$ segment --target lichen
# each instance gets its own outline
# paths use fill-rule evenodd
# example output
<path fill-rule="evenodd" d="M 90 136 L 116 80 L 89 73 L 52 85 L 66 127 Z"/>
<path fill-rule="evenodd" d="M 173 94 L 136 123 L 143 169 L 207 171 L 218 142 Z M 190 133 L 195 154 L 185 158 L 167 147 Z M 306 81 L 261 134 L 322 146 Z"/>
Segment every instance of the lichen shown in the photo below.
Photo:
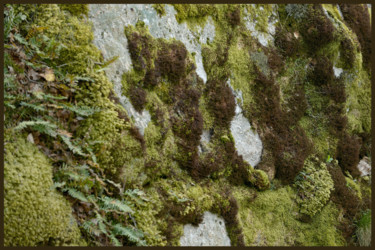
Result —
<path fill-rule="evenodd" d="M 53 188 L 52 173 L 52 167 L 45 155 L 39 151 L 37 147 L 25 140 L 22 135 L 15 135 L 5 141 L 4 170 L 4 242 L 5 246 L 33 246 L 44 245 L 61 246 L 66 245 L 85 246 L 86 244 L 82 238 L 76 222 L 72 214 L 72 210 L 67 200 Z"/>

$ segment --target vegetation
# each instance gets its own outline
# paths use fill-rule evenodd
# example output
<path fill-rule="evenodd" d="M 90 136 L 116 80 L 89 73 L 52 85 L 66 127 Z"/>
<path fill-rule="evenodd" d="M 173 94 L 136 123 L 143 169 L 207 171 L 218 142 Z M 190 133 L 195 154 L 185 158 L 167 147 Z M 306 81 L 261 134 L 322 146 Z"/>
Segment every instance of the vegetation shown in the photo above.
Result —
<path fill-rule="evenodd" d="M 102 54 L 93 44 L 94 34 L 88 18 L 88 5 L 71 4 L 25 5 L 7 4 L 4 13 L 4 143 L 5 149 L 4 210 L 5 246 L 142 246 L 146 245 L 177 246 L 187 224 L 199 225 L 206 210 L 222 216 L 232 246 L 335 246 L 352 245 L 369 246 L 371 237 L 371 177 L 361 177 L 357 165 L 361 158 L 371 159 L 371 90 L 368 10 L 362 5 L 339 4 L 343 17 L 336 5 L 207 5 L 174 4 L 176 21 L 180 24 L 185 23 L 200 44 L 201 54 L 192 53 L 188 45 L 174 38 L 155 38 L 151 34 L 146 20 L 124 27 L 132 68 L 121 76 L 122 93 L 116 93 L 105 72 L 120 56 L 104 60 Z M 260 136 L 263 145 L 261 162 L 253 167 L 238 153 L 230 124 L 239 111 L 248 120 L 254 132 Z M 138 113 L 149 111 L 151 120 L 142 134 L 121 104 L 118 94 L 126 96 Z M 214 39 L 201 42 L 200 36 L 209 16 L 215 27 Z M 164 18 L 169 10 L 164 4 L 153 4 L 151 11 L 155 18 Z M 207 77 L 206 83 L 196 72 L 201 57 Z M 360 15 L 358 23 L 352 20 Z"/>

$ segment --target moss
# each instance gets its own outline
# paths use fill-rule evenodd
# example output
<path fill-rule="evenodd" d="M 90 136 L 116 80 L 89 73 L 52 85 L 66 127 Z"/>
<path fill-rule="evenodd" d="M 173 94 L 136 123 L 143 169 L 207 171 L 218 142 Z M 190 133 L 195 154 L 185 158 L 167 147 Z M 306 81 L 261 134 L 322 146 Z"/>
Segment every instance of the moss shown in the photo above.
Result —
<path fill-rule="evenodd" d="M 83 15 L 87 17 L 89 12 L 89 9 L 87 4 L 61 4 L 60 7 L 61 10 L 65 10 L 70 12 L 73 16 L 78 16 L 79 18 L 82 14 Z"/>
<path fill-rule="evenodd" d="M 100 142 L 95 145 L 94 149 L 98 159 L 98 163 L 111 174 L 116 174 L 125 163 L 130 161 L 133 157 L 140 157 L 142 154 L 142 145 L 132 136 L 128 130 L 130 127 L 128 123 L 118 118 L 117 112 L 113 110 L 105 110 L 96 114 L 82 122 L 82 125 L 77 133 L 82 136 L 86 135 L 86 139 L 90 141 L 95 141 Z"/>
<path fill-rule="evenodd" d="M 344 20 L 347 24 L 354 32 L 357 36 L 359 42 L 361 46 L 361 50 L 363 58 L 363 63 L 365 68 L 368 69 L 370 65 L 371 61 L 371 36 L 370 38 L 371 31 L 371 27 L 370 16 L 368 10 L 367 5 L 362 4 L 339 4 L 339 6 L 344 18 Z"/>
<path fill-rule="evenodd" d="M 52 175 L 52 166 L 45 156 L 35 146 L 28 142 L 19 135 L 5 142 L 4 181 L 4 244 L 7 246 L 27 246 L 50 245 L 56 246 L 69 245 L 78 245 L 82 246 L 87 245 L 82 238 L 76 222 L 72 214 L 72 210 L 67 200 L 60 194 L 56 190 L 51 188 L 53 186 Z"/>
<path fill-rule="evenodd" d="M 319 5 L 313 5 L 307 13 L 305 19 L 301 24 L 299 30 L 307 46 L 309 47 L 310 51 L 314 51 L 328 44 L 334 40 L 334 33 L 335 29 L 333 25 L 329 19 L 324 15 L 322 7 Z"/>
<path fill-rule="evenodd" d="M 371 210 L 367 210 L 362 213 L 361 217 L 357 223 L 357 225 L 356 234 L 359 246 L 370 246 L 371 244 L 371 233 L 372 235 L 371 228 Z"/>
<path fill-rule="evenodd" d="M 356 183 L 353 179 L 349 177 L 345 177 L 346 181 L 346 183 L 347 187 L 353 191 L 357 196 L 360 200 L 362 200 L 362 196 L 360 184 Z"/>
<path fill-rule="evenodd" d="M 337 218 L 339 213 L 336 207 L 331 203 L 324 207 L 322 211 L 316 215 L 310 223 L 304 223 L 298 220 L 298 207 L 294 200 L 296 193 L 291 187 L 285 187 L 274 190 L 268 190 L 257 194 L 255 200 L 251 201 L 252 191 L 241 187 L 236 187 L 234 193 L 239 205 L 239 219 L 243 232 L 246 246 L 283 246 L 292 245 L 315 246 L 341 246 L 345 244 L 336 227 L 338 223 Z"/>
<path fill-rule="evenodd" d="M 173 6 L 177 12 L 176 16 L 176 20 L 180 23 L 186 20 L 188 24 L 192 29 L 193 25 L 201 24 L 205 23 L 207 16 L 210 15 L 214 14 L 215 10 L 214 6 L 210 4 L 173 4 Z"/>
<path fill-rule="evenodd" d="M 360 149 L 359 138 L 346 134 L 341 137 L 337 147 L 336 157 L 343 172 L 348 171 L 349 171 L 352 176 L 358 177 L 360 174 L 358 168 L 357 170 L 357 166 L 359 162 L 359 155 Z"/>
<path fill-rule="evenodd" d="M 165 14 L 166 16 L 165 5 L 166 4 L 153 4 L 152 6 L 156 11 L 160 17 L 164 16 Z"/>
<path fill-rule="evenodd" d="M 330 198 L 330 194 L 333 189 L 334 184 L 332 179 L 324 163 L 322 163 L 316 158 L 309 157 L 309 158 L 305 160 L 304 168 L 302 170 L 296 178 L 295 184 L 299 190 L 297 196 L 297 202 L 300 207 L 300 212 L 308 215 L 313 216 L 323 208 Z"/>

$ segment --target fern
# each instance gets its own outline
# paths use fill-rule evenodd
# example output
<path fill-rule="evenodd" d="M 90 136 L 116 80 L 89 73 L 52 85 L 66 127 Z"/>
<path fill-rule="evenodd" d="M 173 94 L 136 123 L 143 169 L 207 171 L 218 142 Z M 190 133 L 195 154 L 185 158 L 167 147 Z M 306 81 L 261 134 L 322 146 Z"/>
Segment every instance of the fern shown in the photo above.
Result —
<path fill-rule="evenodd" d="M 114 234 L 110 233 L 109 232 L 108 236 L 113 244 L 116 246 L 123 246 L 120 242 L 115 236 Z"/>
<path fill-rule="evenodd" d="M 100 236 L 101 232 L 97 227 L 95 223 L 91 220 L 89 221 L 84 221 L 82 225 L 83 229 L 90 234 L 97 236 L 97 237 Z"/>
<path fill-rule="evenodd" d="M 89 202 L 85 195 L 81 192 L 73 188 L 67 187 L 69 188 L 64 188 L 63 190 L 64 192 L 68 192 L 69 195 L 74 198 L 81 201 L 85 202 Z"/>
<path fill-rule="evenodd" d="M 56 137 L 57 134 L 55 130 L 57 126 L 47 121 L 41 120 L 36 120 L 34 121 L 24 121 L 18 124 L 14 129 L 17 130 L 22 130 L 26 128 L 27 127 L 31 127 L 35 130 L 53 137 Z"/>
<path fill-rule="evenodd" d="M 60 137 L 63 141 L 73 153 L 77 154 L 81 156 L 85 156 L 87 155 L 83 153 L 81 148 L 77 146 L 73 145 L 69 138 L 70 137 L 64 136 L 66 135 L 59 134 Z"/>
<path fill-rule="evenodd" d="M 44 108 L 39 105 L 35 105 L 30 103 L 21 102 L 20 105 L 23 106 L 30 108 L 36 111 L 46 111 Z"/>
<path fill-rule="evenodd" d="M 111 198 L 106 196 L 102 197 L 99 199 L 102 201 L 101 208 L 101 209 L 106 210 L 115 210 L 126 213 L 134 213 L 134 212 L 128 205 L 123 202 L 116 199 Z"/>
<path fill-rule="evenodd" d="M 142 239 L 144 236 L 141 230 L 133 229 L 129 227 L 125 227 L 120 224 L 116 224 L 112 226 L 112 228 L 113 232 L 117 235 L 125 236 L 131 241 L 135 243 L 140 246 L 145 246 L 146 244 Z"/>
<path fill-rule="evenodd" d="M 145 197 L 145 193 L 142 191 L 138 189 L 129 190 L 131 189 L 128 190 L 124 193 L 131 198 L 137 203 L 140 205 L 145 205 L 145 200 L 146 202 L 150 201 L 149 199 Z"/>
<path fill-rule="evenodd" d="M 67 105 L 63 104 L 63 107 L 81 116 L 86 117 L 94 114 L 100 111 L 100 109 L 96 108 L 92 108 L 87 106 L 83 106 Z"/>

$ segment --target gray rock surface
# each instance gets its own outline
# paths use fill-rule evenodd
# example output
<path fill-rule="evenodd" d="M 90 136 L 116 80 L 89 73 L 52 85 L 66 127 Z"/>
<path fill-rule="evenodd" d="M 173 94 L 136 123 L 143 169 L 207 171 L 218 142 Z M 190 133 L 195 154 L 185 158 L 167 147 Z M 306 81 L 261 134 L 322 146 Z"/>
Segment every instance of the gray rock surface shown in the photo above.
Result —
<path fill-rule="evenodd" d="M 224 220 L 216 215 L 209 212 L 205 212 L 202 223 L 197 227 L 188 224 L 184 226 L 184 235 L 180 239 L 180 245 L 183 246 L 231 246 L 230 240 L 227 234 Z"/>
<path fill-rule="evenodd" d="M 263 147 L 262 142 L 259 136 L 256 132 L 252 130 L 249 121 L 243 115 L 242 109 L 239 104 L 238 101 L 241 103 L 243 102 L 242 92 L 234 90 L 230 83 L 230 78 L 227 83 L 232 90 L 232 92 L 236 98 L 236 103 L 235 116 L 231 122 L 230 130 L 235 142 L 235 146 L 237 151 L 243 158 L 246 161 L 253 167 L 254 167 L 260 162 L 262 154 Z"/>
<path fill-rule="evenodd" d="M 369 159 L 370 158 L 364 157 L 359 163 L 357 167 L 361 174 L 361 176 L 364 176 L 371 175 L 371 163 Z"/>

